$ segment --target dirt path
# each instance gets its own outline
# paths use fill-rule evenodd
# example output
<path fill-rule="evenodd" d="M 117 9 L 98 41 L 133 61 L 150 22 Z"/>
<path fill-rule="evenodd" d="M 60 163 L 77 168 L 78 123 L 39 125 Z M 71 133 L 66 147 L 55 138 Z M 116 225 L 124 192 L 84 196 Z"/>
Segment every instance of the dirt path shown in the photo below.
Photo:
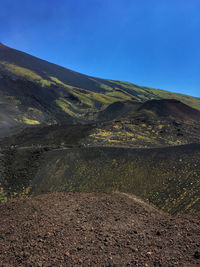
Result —
<path fill-rule="evenodd" d="M 165 213 L 158 209 L 152 205 L 151 205 L 146 202 L 145 202 L 136 196 L 131 194 L 120 192 L 115 192 L 115 193 L 133 200 L 134 202 L 138 204 L 144 208 L 149 212 L 151 212 L 151 211 L 156 213 L 164 215 Z"/>
<path fill-rule="evenodd" d="M 15 201 L 0 205 L 0 266 L 4 267 L 19 266 L 90 266 L 135 266 L 148 267 L 155 266 L 159 267 L 163 266 L 169 267 L 180 266 L 191 267 L 200 265 L 200 226 L 199 217 L 190 216 L 184 217 L 172 217 L 165 214 L 161 214 L 153 208 L 134 197 L 126 194 L 74 193 L 56 193 L 38 196 L 31 199 Z"/>

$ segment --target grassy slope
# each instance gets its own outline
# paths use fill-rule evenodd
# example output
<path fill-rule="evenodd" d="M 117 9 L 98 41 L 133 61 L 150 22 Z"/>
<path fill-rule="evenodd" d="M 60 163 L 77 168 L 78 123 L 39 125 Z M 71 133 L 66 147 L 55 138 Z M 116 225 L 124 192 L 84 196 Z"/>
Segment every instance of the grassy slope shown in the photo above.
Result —
<path fill-rule="evenodd" d="M 69 117 L 73 117 L 79 119 L 85 118 L 91 120 L 96 118 L 96 111 L 106 108 L 110 104 L 117 101 L 134 100 L 141 102 L 151 99 L 174 98 L 179 100 L 191 106 L 200 110 L 200 98 L 193 97 L 169 92 L 146 87 L 137 86 L 137 85 L 125 82 L 101 79 L 87 76 L 39 59 L 22 52 L 0 45 L 0 73 L 8 76 L 15 80 L 18 79 L 31 82 L 29 92 L 34 87 L 38 88 L 37 92 L 33 92 L 33 94 L 26 92 L 21 96 L 19 91 L 8 90 L 5 92 L 5 86 L 8 87 L 0 81 L 0 91 L 3 91 L 4 101 L 7 96 L 7 101 L 12 104 L 20 107 L 25 107 L 25 119 L 19 115 L 18 121 L 27 124 L 38 124 L 46 119 L 46 116 L 32 116 L 26 112 L 28 108 L 32 107 L 45 114 L 45 110 L 40 107 L 46 107 L 44 93 L 48 97 L 50 94 L 49 101 L 52 107 L 48 113 L 55 113 L 55 122 L 57 111 Z M 36 103 L 31 107 L 32 95 L 36 96 L 40 102 L 41 106 Z M 16 86 L 12 84 L 12 88 Z"/>

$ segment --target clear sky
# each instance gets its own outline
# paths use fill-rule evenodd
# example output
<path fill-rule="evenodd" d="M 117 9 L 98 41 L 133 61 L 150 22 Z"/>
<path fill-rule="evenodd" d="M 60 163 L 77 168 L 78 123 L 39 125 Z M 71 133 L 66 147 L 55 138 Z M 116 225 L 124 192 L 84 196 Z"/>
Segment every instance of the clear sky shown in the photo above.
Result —
<path fill-rule="evenodd" d="M 82 73 L 98 77 L 127 81 L 142 85 L 188 94 L 200 97 L 200 0 L 0 0 L 0 41 L 6 45 L 29 53 L 38 57 Z"/>

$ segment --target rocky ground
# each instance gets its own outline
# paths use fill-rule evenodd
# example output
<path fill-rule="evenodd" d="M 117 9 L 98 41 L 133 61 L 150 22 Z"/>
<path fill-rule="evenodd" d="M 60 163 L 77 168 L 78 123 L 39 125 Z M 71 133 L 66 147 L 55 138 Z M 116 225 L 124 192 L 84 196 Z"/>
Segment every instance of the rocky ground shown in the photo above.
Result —
<path fill-rule="evenodd" d="M 74 266 L 172 266 L 183 266 L 187 267 L 200 265 L 200 227 L 199 214 L 191 215 L 171 216 L 160 212 L 154 208 L 133 197 L 120 193 L 105 194 L 95 193 L 54 193 L 35 197 L 31 199 L 11 201 L 0 206 L 0 266 Z"/>
<path fill-rule="evenodd" d="M 136 117 L 131 119 L 124 119 L 117 121 L 108 122 L 97 125 L 97 127 L 92 129 L 89 136 L 82 142 L 89 145 L 110 146 L 119 146 L 141 148 L 150 148 L 171 146 L 175 146 L 200 142 L 200 122 L 175 120 L 168 118 L 161 118 L 163 119 L 155 118 L 150 118 Z"/>

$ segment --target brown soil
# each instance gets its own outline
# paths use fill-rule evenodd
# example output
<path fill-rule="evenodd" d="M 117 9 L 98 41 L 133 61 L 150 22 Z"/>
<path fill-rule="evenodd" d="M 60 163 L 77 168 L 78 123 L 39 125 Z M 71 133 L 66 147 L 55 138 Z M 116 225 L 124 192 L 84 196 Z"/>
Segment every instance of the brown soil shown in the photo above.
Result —
<path fill-rule="evenodd" d="M 199 121 L 200 117 L 200 111 L 193 108 L 175 99 L 163 99 L 159 100 L 150 100 L 145 102 L 138 110 L 146 110 L 153 111 L 156 116 L 160 117 L 171 117 L 185 121 L 190 120 Z"/>
<path fill-rule="evenodd" d="M 0 206 L 0 266 L 121 266 L 200 266 L 200 222 L 198 216 L 191 215 L 175 217 L 162 213 L 138 200 L 119 193 L 105 194 L 83 193 L 56 193 L 43 195 L 30 199 L 9 202 Z"/>

